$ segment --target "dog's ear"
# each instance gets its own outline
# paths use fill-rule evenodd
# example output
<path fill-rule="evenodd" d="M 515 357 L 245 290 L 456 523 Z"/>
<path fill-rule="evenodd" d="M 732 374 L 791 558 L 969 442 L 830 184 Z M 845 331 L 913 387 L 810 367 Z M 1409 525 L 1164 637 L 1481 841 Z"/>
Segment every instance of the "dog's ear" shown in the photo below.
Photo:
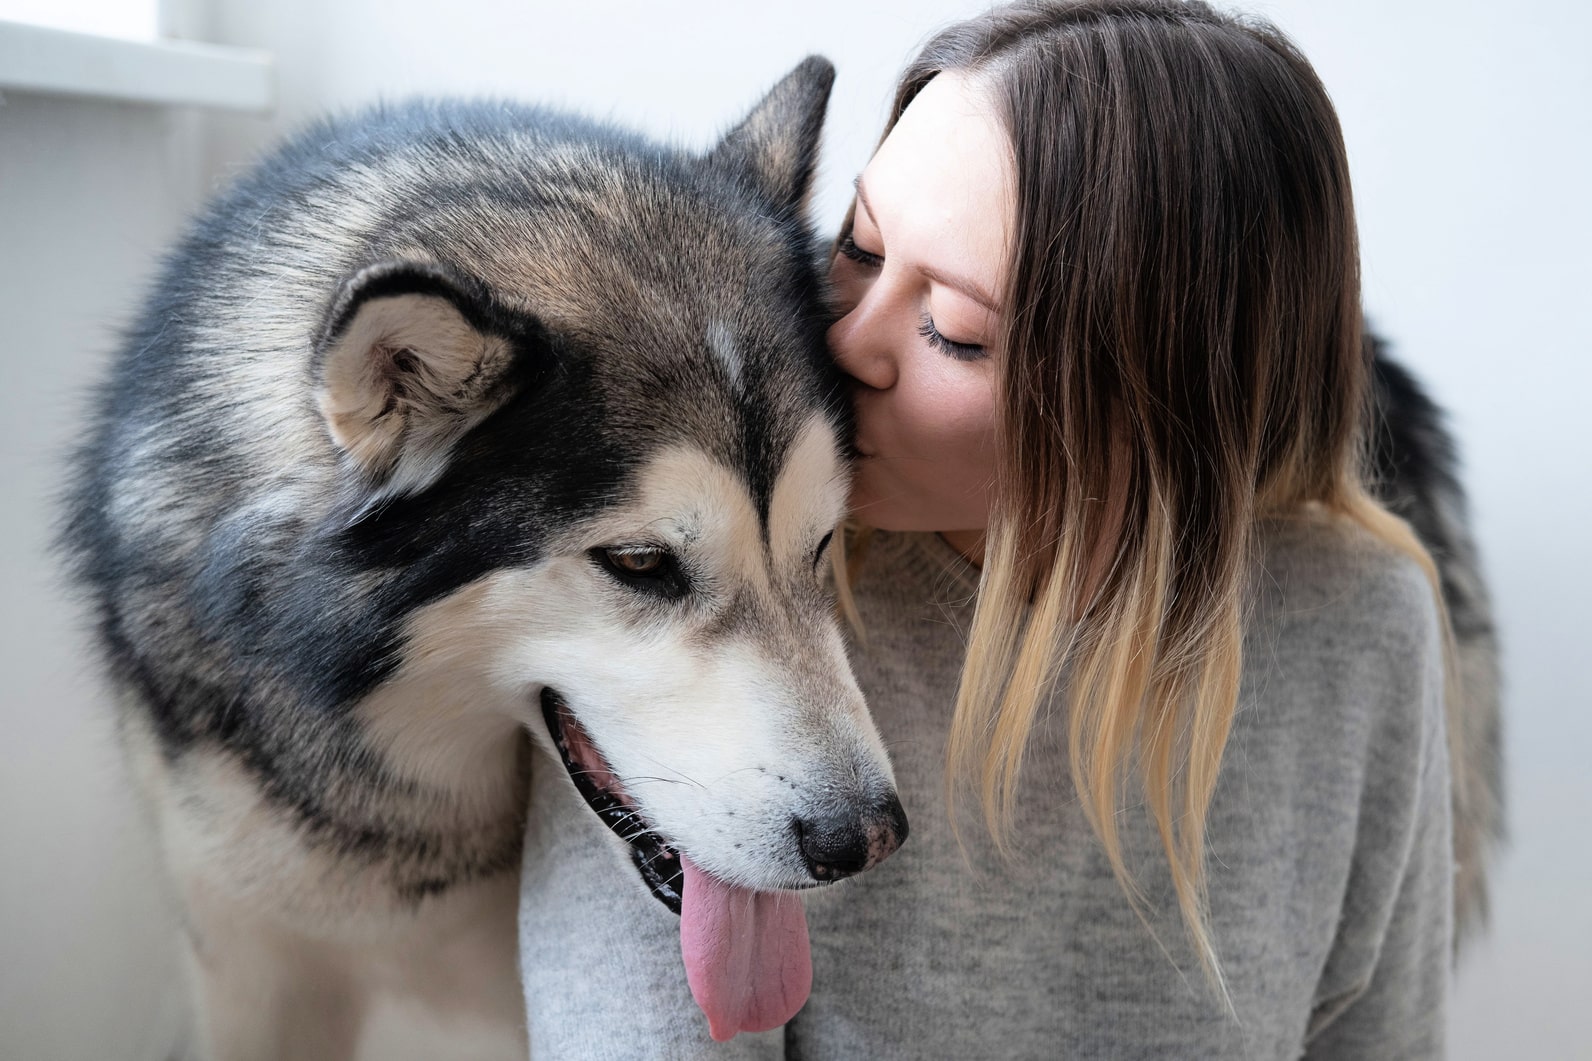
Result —
<path fill-rule="evenodd" d="M 823 122 L 835 72 L 833 65 L 821 56 L 809 56 L 775 85 L 758 105 L 713 148 L 708 157 L 716 164 L 735 166 L 748 175 L 768 202 L 782 213 L 797 213 L 805 208 L 814 172 Z"/>
<path fill-rule="evenodd" d="M 420 491 L 439 478 L 457 441 L 507 401 L 514 389 L 515 331 L 480 285 L 433 264 L 389 262 L 362 269 L 343 284 L 330 313 L 314 359 L 317 405 L 333 441 L 375 497 L 392 497 Z"/>

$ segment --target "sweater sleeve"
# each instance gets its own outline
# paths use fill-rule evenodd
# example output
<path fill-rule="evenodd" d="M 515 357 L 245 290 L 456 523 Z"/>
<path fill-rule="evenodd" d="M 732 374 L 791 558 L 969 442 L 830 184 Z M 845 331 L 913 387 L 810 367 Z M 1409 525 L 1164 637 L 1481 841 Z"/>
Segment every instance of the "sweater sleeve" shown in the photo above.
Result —
<path fill-rule="evenodd" d="M 690 995 L 680 951 L 679 920 L 647 891 L 625 848 L 582 801 L 560 765 L 538 755 L 533 773 L 519 907 L 519 952 L 531 1054 L 536 1059 L 580 1058 L 595 1061 L 645 1061 L 649 1059 L 733 1061 L 776 1061 L 783 1056 L 783 1031 L 739 1035 L 727 1044 L 711 1041 L 707 1020 Z"/>
<path fill-rule="evenodd" d="M 1358 1058 L 1423 1059 L 1444 1057 L 1452 940 L 1452 890 L 1453 870 L 1450 775 L 1443 701 L 1443 658 L 1434 615 L 1414 628 L 1430 635 L 1402 647 L 1414 649 L 1420 675 L 1413 704 L 1393 705 L 1393 712 L 1420 712 L 1418 755 L 1381 757 L 1373 746 L 1367 781 L 1368 800 L 1362 808 L 1361 832 L 1371 835 L 1364 849 L 1388 853 L 1387 868 L 1357 866 L 1344 901 L 1338 941 L 1324 973 L 1307 1034 L 1304 1056 L 1311 1061 Z"/>

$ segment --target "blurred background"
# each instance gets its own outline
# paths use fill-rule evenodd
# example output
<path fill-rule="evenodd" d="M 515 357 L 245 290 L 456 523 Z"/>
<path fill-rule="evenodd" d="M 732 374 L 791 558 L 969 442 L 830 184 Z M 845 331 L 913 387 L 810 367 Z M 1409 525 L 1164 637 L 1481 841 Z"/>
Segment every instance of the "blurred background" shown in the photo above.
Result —
<path fill-rule="evenodd" d="M 705 145 L 804 54 L 822 52 L 839 66 L 815 208 L 831 231 L 876 140 L 896 72 L 932 29 L 987 6 L 950 0 L 549 4 L 487 0 L 99 0 L 0 0 L 0 563 L 0 1056 L 10 1059 L 161 1058 L 181 1014 L 156 866 L 114 752 L 109 709 L 47 546 L 62 456 L 76 434 L 85 389 L 97 377 L 167 244 L 198 205 L 284 132 L 319 112 L 418 93 L 492 94 L 559 103 L 693 145 Z M 1450 1052 L 1455 1059 L 1592 1057 L 1581 1007 L 1592 989 L 1592 672 L 1582 654 L 1592 651 L 1592 452 L 1583 418 L 1592 395 L 1592 205 L 1587 175 L 1592 166 L 1592 7 L 1569 0 L 1278 0 L 1243 5 L 1290 33 L 1316 65 L 1339 106 L 1356 182 L 1368 310 L 1374 324 L 1447 408 L 1462 448 L 1477 535 L 1490 577 L 1503 644 L 1512 842 L 1497 872 L 1492 930 L 1458 970 Z M 15 24 L 43 20 L 65 28 L 52 33 Z"/>

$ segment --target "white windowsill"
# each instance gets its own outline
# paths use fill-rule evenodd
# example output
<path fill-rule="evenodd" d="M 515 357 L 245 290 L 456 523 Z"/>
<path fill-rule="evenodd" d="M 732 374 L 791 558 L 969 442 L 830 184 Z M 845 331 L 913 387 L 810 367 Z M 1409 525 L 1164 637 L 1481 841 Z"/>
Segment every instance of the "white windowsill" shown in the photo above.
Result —
<path fill-rule="evenodd" d="M 271 109 L 275 94 L 273 60 L 268 52 L 179 41 L 140 42 L 0 21 L 0 91 L 34 92 L 148 103 L 193 105 L 261 112 Z"/>

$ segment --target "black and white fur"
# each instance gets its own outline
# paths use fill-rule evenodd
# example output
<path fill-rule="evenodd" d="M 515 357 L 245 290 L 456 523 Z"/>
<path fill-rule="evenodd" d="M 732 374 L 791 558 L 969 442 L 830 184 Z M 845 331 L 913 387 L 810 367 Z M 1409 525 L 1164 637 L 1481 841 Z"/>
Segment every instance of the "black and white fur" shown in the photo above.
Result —
<path fill-rule="evenodd" d="M 847 500 L 850 411 L 825 347 L 824 263 L 804 212 L 832 69 L 817 58 L 803 63 L 711 151 L 700 157 L 568 116 L 506 103 L 416 103 L 310 127 L 222 195 L 172 253 L 100 396 L 78 456 L 63 536 L 75 576 L 92 605 L 132 768 L 151 807 L 181 909 L 195 992 L 198 1055 L 226 1058 L 523 1057 L 513 918 L 528 770 L 566 765 L 631 850 L 646 882 L 665 903 L 679 903 L 677 851 L 728 882 L 761 889 L 806 888 L 868 867 L 906 836 L 888 760 L 850 673 L 824 574 L 825 548 Z"/>

